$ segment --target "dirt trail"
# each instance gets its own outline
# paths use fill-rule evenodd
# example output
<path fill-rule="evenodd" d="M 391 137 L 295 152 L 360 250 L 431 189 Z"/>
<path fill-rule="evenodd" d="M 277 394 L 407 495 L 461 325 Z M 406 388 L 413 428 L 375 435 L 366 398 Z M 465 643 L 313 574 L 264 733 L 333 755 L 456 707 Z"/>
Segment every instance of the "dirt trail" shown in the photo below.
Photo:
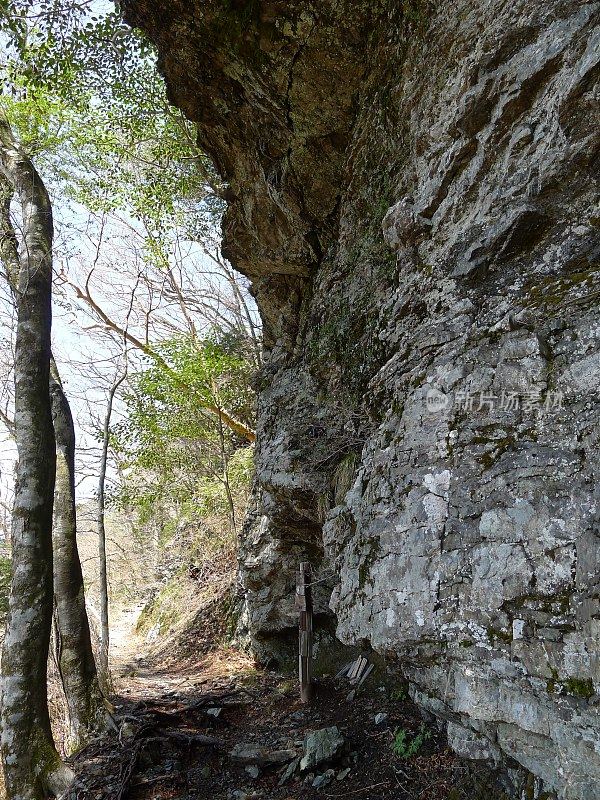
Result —
<path fill-rule="evenodd" d="M 136 633 L 136 626 L 144 605 L 141 603 L 137 605 L 119 610 L 111 620 L 110 641 L 110 655 L 111 669 L 117 672 L 137 657 L 141 649 L 146 647 L 146 643 Z"/>
<path fill-rule="evenodd" d="M 348 683 L 325 677 L 319 681 L 314 701 L 308 706 L 300 705 L 295 679 L 256 668 L 245 654 L 228 647 L 207 648 L 207 642 L 199 642 L 187 659 L 174 658 L 175 646 L 161 650 L 134 633 L 140 607 L 134 607 L 117 616 L 113 630 L 112 651 L 116 690 L 115 702 L 121 733 L 89 746 L 72 761 L 79 778 L 69 800 L 170 800 L 174 798 L 206 800 L 311 800 L 349 796 L 367 800 L 475 800 L 480 797 L 492 798 L 492 776 L 483 770 L 476 774 L 449 751 L 443 737 L 431 722 L 424 721 L 399 684 L 395 689 L 385 685 L 382 675 L 373 674 L 354 701 L 347 701 Z M 336 753 L 301 772 L 298 761 L 305 752 L 306 733 L 336 726 L 344 742 Z M 288 768 L 293 774 L 283 782 L 283 776 Z M 406 751 L 415 740 L 414 754 Z"/>
<path fill-rule="evenodd" d="M 116 696 L 135 702 L 186 693 L 193 693 L 213 678 L 218 678 L 220 683 L 227 683 L 241 671 L 252 669 L 252 660 L 227 648 L 213 651 L 210 658 L 202 657 L 198 660 L 188 656 L 178 661 L 175 654 L 176 640 L 168 639 L 164 641 L 152 636 L 138 634 L 136 628 L 144 603 L 121 610 L 116 614 L 111 630 L 110 660 Z M 200 653 L 206 651 L 206 642 L 202 642 L 198 649 Z"/>

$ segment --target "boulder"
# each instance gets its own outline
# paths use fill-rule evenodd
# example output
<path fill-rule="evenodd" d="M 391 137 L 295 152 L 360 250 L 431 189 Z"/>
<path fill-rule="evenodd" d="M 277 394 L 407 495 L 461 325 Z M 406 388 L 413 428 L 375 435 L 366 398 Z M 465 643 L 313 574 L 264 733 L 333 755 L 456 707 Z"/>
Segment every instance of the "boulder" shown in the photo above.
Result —
<path fill-rule="evenodd" d="M 301 771 L 306 771 L 314 768 L 323 763 L 332 761 L 338 757 L 343 752 L 345 745 L 345 739 L 336 726 L 333 726 L 313 731 L 307 733 L 304 743 L 304 750 L 300 765 Z"/>

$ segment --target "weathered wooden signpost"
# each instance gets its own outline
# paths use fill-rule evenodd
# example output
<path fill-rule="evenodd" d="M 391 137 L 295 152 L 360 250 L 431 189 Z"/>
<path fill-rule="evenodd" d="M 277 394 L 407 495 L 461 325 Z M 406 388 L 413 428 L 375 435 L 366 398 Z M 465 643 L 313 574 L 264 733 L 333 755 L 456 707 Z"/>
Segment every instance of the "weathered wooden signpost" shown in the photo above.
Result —
<path fill-rule="evenodd" d="M 311 584 L 311 568 L 309 562 L 301 562 L 298 570 L 295 603 L 296 607 L 299 611 L 299 671 L 300 693 L 301 702 L 310 702 L 312 695 L 312 651 L 313 645 L 312 636 L 313 614 Z"/>

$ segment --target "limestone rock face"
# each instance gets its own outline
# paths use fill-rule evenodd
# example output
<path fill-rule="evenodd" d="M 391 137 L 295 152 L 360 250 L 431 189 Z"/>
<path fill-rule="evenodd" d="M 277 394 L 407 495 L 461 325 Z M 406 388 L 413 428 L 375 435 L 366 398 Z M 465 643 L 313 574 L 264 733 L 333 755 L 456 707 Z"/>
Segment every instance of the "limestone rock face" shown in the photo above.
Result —
<path fill-rule="evenodd" d="M 378 653 L 401 660 L 415 699 L 449 724 L 449 741 L 463 755 L 521 766 L 533 774 L 527 797 L 550 791 L 567 800 L 596 800 L 600 783 L 600 311 L 599 109 L 600 3 L 575 0 L 502 0 L 277 2 L 225 0 L 125 0 L 127 20 L 145 29 L 157 44 L 171 97 L 198 125 L 200 141 L 230 184 L 230 203 L 224 226 L 225 253 L 251 278 L 265 324 L 268 355 L 260 382 L 256 504 L 247 523 L 240 566 L 246 589 L 245 624 L 259 652 L 281 659 L 294 640 L 293 582 L 298 560 L 309 559 L 317 569 L 316 608 L 324 648 L 331 631 L 345 644 L 369 643 Z"/>

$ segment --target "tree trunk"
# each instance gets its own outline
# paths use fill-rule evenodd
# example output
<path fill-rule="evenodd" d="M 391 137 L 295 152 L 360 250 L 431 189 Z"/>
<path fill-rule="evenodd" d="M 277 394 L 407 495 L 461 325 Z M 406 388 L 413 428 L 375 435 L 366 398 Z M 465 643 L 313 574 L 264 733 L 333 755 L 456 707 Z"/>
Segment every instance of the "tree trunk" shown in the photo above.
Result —
<path fill-rule="evenodd" d="M 76 539 L 77 528 L 75 494 L 75 431 L 70 407 L 62 386 L 55 362 L 51 359 L 50 378 L 50 393 L 56 445 L 56 480 L 54 498 L 54 516 L 53 535 L 55 618 L 57 638 L 57 664 L 65 695 L 69 724 L 68 750 L 80 749 L 91 738 L 107 730 L 111 720 L 106 702 L 99 685 L 85 603 L 83 577 Z"/>
<path fill-rule="evenodd" d="M 99 554 L 100 619 L 101 623 L 100 642 L 100 667 L 102 676 L 106 686 L 110 686 L 109 647 L 110 642 L 109 621 L 109 602 L 107 568 L 105 518 L 105 488 L 108 454 L 110 439 L 110 424 L 114 399 L 117 390 L 125 379 L 126 374 L 115 380 L 109 392 L 108 400 L 103 429 L 103 444 L 99 474 L 97 501 L 97 519 Z"/>
<path fill-rule="evenodd" d="M 7 796 L 12 800 L 38 800 L 65 790 L 74 776 L 62 763 L 53 744 L 47 701 L 47 666 L 53 606 L 52 516 L 55 473 L 55 446 L 49 394 L 51 315 L 52 244 L 53 230 L 50 200 L 43 183 L 30 161 L 20 150 L 5 119 L 0 115 L 0 173 L 21 202 L 23 243 L 21 259 L 5 265 L 14 285 L 17 320 L 15 362 L 15 435 L 18 457 L 12 527 L 12 557 L 13 573 L 2 661 L 1 753 Z M 12 245 L 6 238 L 3 224 L 2 245 Z"/>

